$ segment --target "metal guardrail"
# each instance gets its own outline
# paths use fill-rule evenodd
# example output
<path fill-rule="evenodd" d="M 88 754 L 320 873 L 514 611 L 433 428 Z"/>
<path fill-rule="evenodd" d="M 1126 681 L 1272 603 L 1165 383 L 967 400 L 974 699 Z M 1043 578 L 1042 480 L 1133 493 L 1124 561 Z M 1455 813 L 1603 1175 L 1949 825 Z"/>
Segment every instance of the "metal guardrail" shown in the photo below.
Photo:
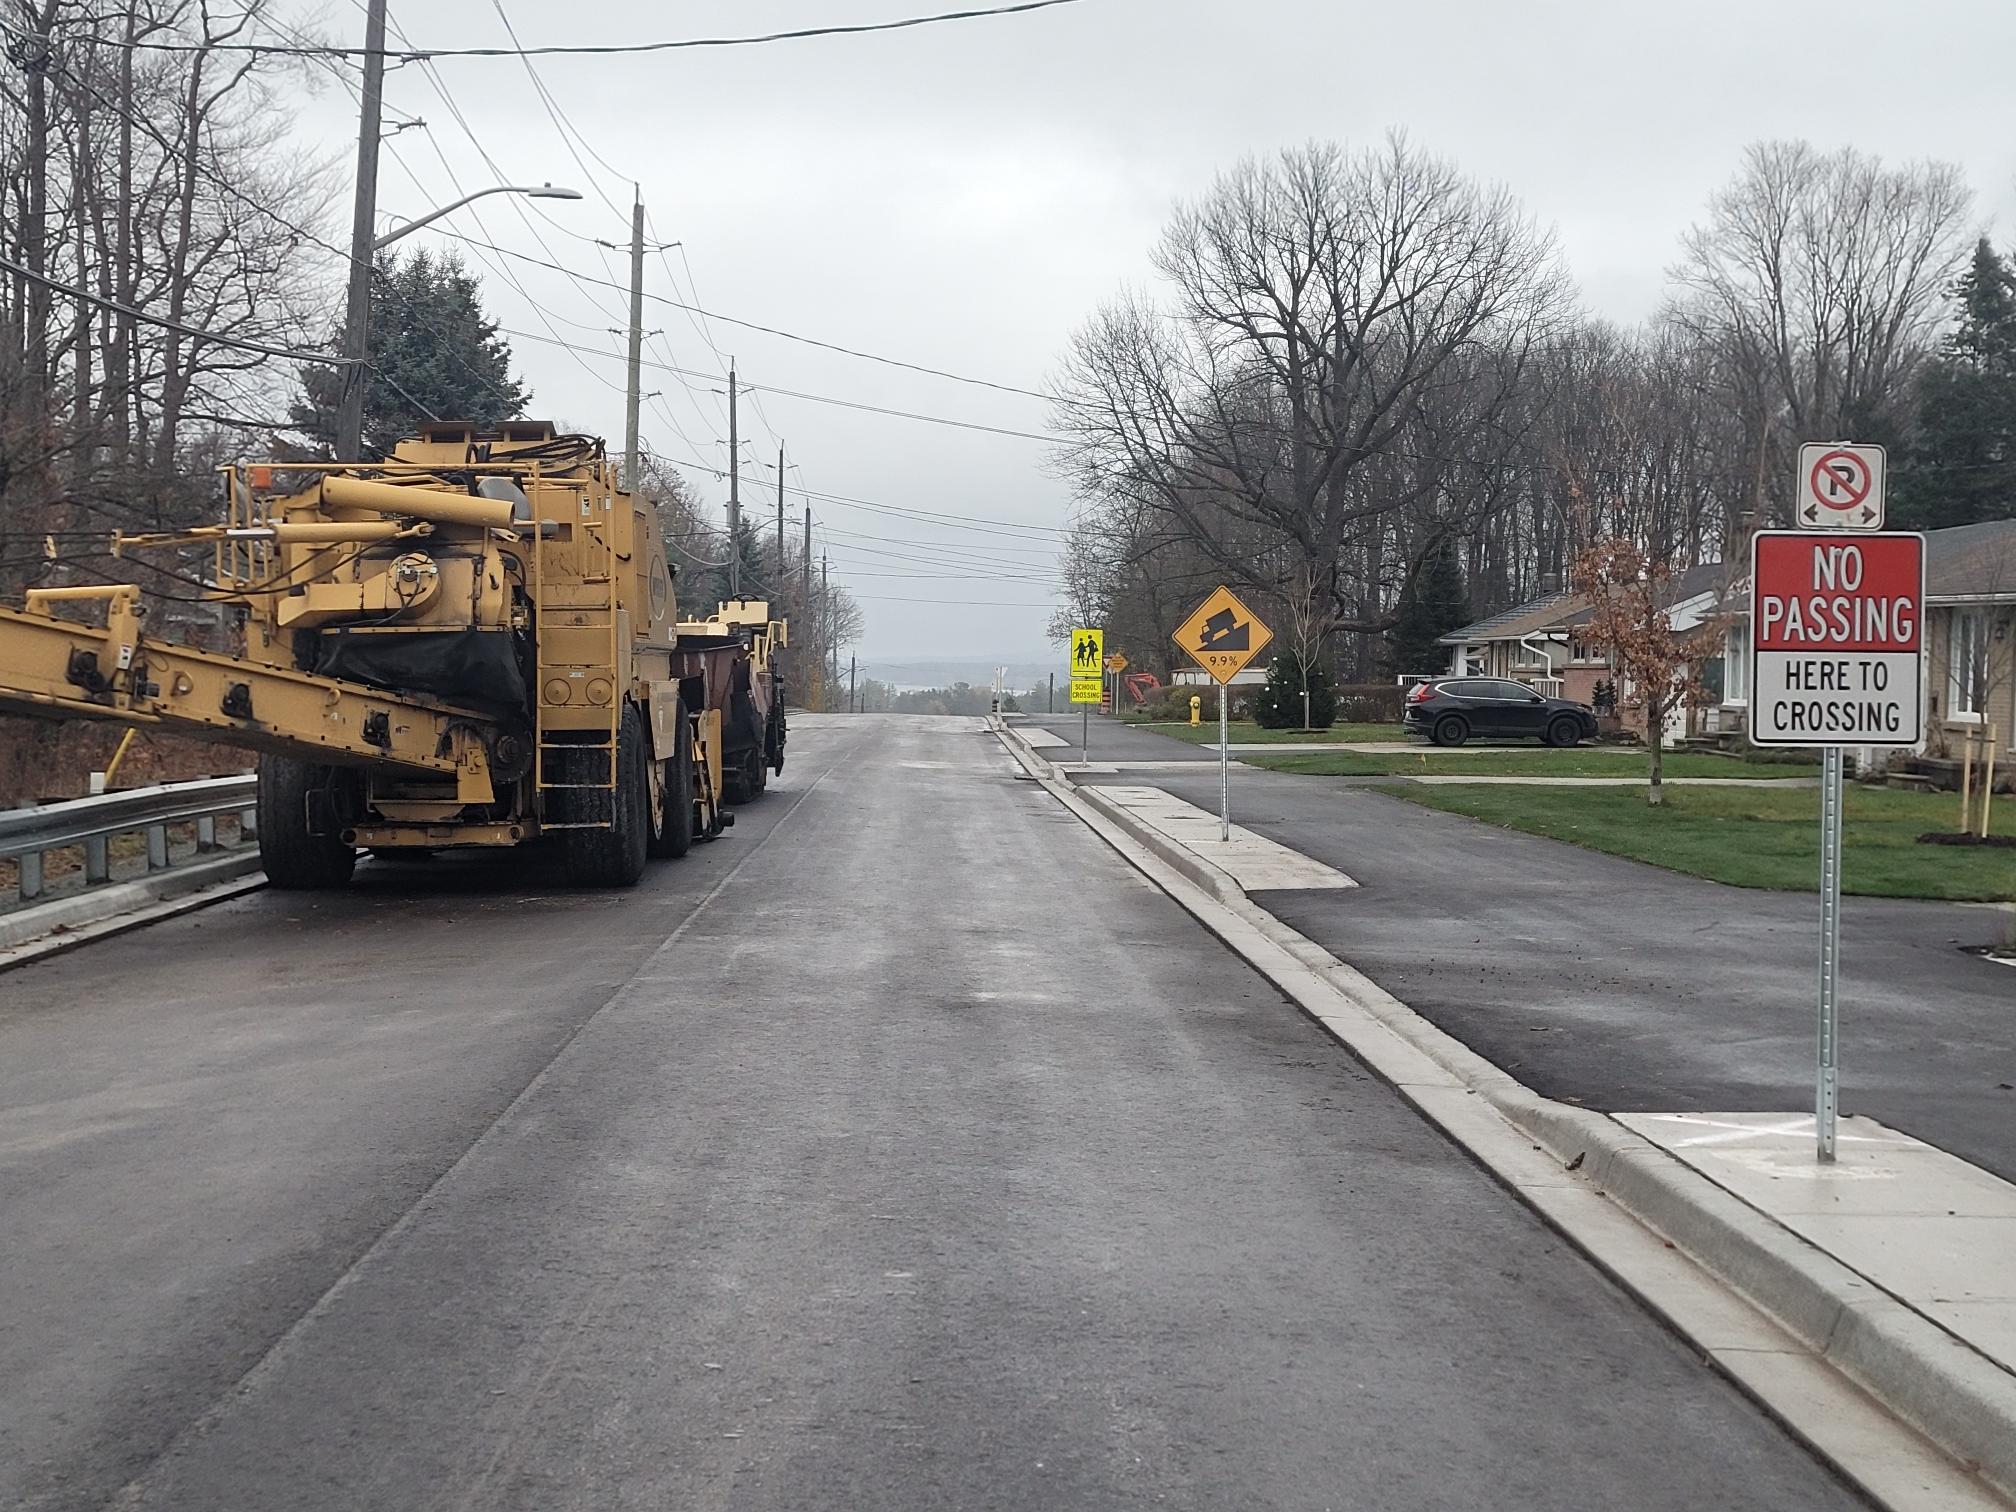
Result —
<path fill-rule="evenodd" d="M 199 856 L 217 851 L 216 820 L 236 814 L 243 837 L 256 836 L 256 778 L 249 774 L 140 788 L 28 808 L 0 811 L 0 859 L 13 859 L 18 863 L 20 901 L 27 904 L 44 896 L 44 858 L 49 851 L 82 845 L 85 853 L 85 883 L 92 886 L 111 880 L 109 841 L 119 834 L 140 833 L 146 836 L 147 871 L 153 873 L 170 868 L 168 827 L 173 824 L 195 822 Z"/>

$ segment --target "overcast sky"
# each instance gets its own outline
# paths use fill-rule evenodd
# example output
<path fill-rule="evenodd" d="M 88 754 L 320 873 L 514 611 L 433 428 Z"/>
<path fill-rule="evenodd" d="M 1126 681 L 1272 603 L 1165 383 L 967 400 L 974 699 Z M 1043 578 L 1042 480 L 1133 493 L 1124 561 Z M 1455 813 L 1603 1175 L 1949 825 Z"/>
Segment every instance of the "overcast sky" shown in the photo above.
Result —
<path fill-rule="evenodd" d="M 497 197 L 440 224 L 602 279 L 626 280 L 626 259 L 593 241 L 628 242 L 629 181 L 638 183 L 657 237 L 684 245 L 647 266 L 647 290 L 805 336 L 1010 385 L 1041 389 L 1073 329 L 1102 298 L 1148 274 L 1146 255 L 1170 207 L 1242 157 L 1317 138 L 1363 144 L 1396 125 L 1478 177 L 1505 183 L 1554 228 L 1591 309 L 1628 323 L 1656 309 L 1678 238 L 1753 139 L 1781 135 L 1964 166 L 1984 228 L 2006 235 L 2016 223 L 2016 94 L 2006 80 L 2016 41 L 2012 0 L 1472 0 L 1082 0 L 1053 10 L 890 33 L 616 58 L 541 58 L 537 71 L 586 143 L 578 163 L 515 59 L 454 59 L 436 65 L 467 130 L 413 65 L 387 76 L 387 118 L 427 121 L 391 138 L 379 181 L 383 225 L 456 197 L 501 178 L 575 186 L 589 197 L 521 210 Z M 1040 443 L 765 394 L 743 407 L 745 508 L 775 509 L 775 448 L 788 445 L 791 487 L 817 492 L 815 542 L 866 612 L 865 662 L 956 654 L 1025 659 L 1044 648 L 1059 535 L 1070 502 Z M 491 309 L 509 329 L 538 414 L 622 440 L 622 294 L 465 246 Z M 647 360 L 714 374 L 732 353 L 746 382 L 1026 432 L 1043 430 L 1042 402 L 906 372 L 647 304 Z M 524 45 L 650 41 L 891 18 L 956 7 L 923 0 L 501 0 Z M 645 443 L 668 458 L 726 468 L 724 385 L 646 371 Z M 392 0 L 393 23 L 417 46 L 507 45 L 496 0 Z M 348 155 L 356 106 L 332 79 L 300 114 L 302 138 Z M 357 0 L 299 10 L 326 38 L 362 43 Z M 838 499 L 1038 528 L 936 525 Z M 726 486 L 687 467 L 717 511 Z"/>

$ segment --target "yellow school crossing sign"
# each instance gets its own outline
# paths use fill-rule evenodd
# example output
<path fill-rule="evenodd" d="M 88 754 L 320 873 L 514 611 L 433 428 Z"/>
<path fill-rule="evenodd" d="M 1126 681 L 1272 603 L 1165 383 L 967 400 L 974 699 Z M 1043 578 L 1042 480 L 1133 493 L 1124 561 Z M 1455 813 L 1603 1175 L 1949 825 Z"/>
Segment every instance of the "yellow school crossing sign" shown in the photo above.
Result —
<path fill-rule="evenodd" d="M 1176 645 L 1199 663 L 1218 683 L 1227 684 L 1272 642 L 1273 634 L 1226 586 L 1219 586 L 1173 635 Z"/>
<path fill-rule="evenodd" d="M 1103 627 L 1081 627 L 1071 631 L 1070 647 L 1071 703 L 1099 705 L 1102 701 L 1104 661 L 1103 642 Z"/>

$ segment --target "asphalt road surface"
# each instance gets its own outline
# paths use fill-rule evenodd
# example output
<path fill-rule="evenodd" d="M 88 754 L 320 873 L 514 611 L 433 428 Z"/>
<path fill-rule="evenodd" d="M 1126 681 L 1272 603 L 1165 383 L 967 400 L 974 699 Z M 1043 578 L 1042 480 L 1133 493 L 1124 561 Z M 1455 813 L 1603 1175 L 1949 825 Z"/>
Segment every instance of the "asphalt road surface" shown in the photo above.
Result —
<path fill-rule="evenodd" d="M 314 1509 L 958 1509 L 1253 1508 L 1814 1509 L 1861 1505 L 1837 1481 L 1031 783 L 970 720 L 804 720 L 787 773 L 727 837 L 624 894 L 565 893 L 496 865 L 367 870 L 354 893 L 316 899 L 267 893 L 0 977 L 0 1505 L 37 1508 Z"/>
<path fill-rule="evenodd" d="M 1783 1111 L 1812 1107 L 1818 896 L 1735 888 L 1432 811 L 1366 789 L 1362 781 L 1233 768 L 1234 821 L 1340 869 L 1363 885 L 1349 892 L 1257 892 L 1256 901 L 1539 1092 L 1610 1111 Z M 1850 897 L 1843 902 L 1842 1112 L 1871 1116 L 2016 1181 L 2016 970 L 1964 950 L 1994 940 L 1998 915 L 1960 904 Z M 1091 777 L 1089 781 L 1154 785 L 1215 813 L 1220 798 L 1215 772 L 1162 772 Z M 1093 733 L 1120 760 L 1159 760 L 1182 743 L 1135 728 Z"/>

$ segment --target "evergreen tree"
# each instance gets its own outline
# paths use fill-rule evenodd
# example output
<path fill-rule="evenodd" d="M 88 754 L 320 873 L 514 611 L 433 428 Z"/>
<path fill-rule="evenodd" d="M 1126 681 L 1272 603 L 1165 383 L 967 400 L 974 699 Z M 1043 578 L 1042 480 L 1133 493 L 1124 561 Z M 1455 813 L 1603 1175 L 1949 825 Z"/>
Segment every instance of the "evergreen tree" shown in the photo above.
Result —
<path fill-rule="evenodd" d="M 754 598 L 773 598 L 768 586 L 776 576 L 773 536 L 767 544 L 748 514 L 744 513 L 737 522 L 730 548 L 740 557 L 740 591 L 743 596 Z M 730 572 L 726 565 L 714 570 L 712 585 L 715 600 L 726 603 L 731 597 Z M 720 558 L 725 563 L 728 553 L 722 552 Z M 710 612 L 714 604 L 710 602 L 706 607 Z"/>
<path fill-rule="evenodd" d="M 522 414 L 531 395 L 511 373 L 511 349 L 481 307 L 478 282 L 453 255 L 437 259 L 422 248 L 402 259 L 396 254 L 381 256 L 374 269 L 368 370 L 362 434 L 367 458 L 387 455 L 396 441 L 413 434 L 429 415 L 489 427 Z M 343 384 L 341 368 L 311 364 L 300 369 L 304 399 L 293 404 L 290 418 L 318 456 L 332 455 Z"/>
<path fill-rule="evenodd" d="M 1253 698 L 1252 708 L 1255 721 L 1264 728 L 1287 729 L 1327 729 L 1335 722 L 1336 700 L 1334 677 L 1321 660 L 1312 656 L 1307 670 L 1308 722 L 1304 723 L 1304 671 L 1300 658 L 1292 649 L 1278 652 L 1269 668 L 1267 680 Z"/>
<path fill-rule="evenodd" d="M 1954 284 L 1958 322 L 1920 382 L 1918 432 L 1892 487 L 1891 525 L 1899 528 L 1932 529 L 2016 516 L 2016 274 L 1985 237 L 1978 242 L 1972 263 Z"/>
<path fill-rule="evenodd" d="M 1394 624 L 1385 632 L 1385 665 L 1392 675 L 1437 672 L 1448 663 L 1447 649 L 1438 644 L 1440 637 L 1470 622 L 1471 614 L 1455 543 L 1446 539 L 1434 549 L 1402 591 Z"/>

